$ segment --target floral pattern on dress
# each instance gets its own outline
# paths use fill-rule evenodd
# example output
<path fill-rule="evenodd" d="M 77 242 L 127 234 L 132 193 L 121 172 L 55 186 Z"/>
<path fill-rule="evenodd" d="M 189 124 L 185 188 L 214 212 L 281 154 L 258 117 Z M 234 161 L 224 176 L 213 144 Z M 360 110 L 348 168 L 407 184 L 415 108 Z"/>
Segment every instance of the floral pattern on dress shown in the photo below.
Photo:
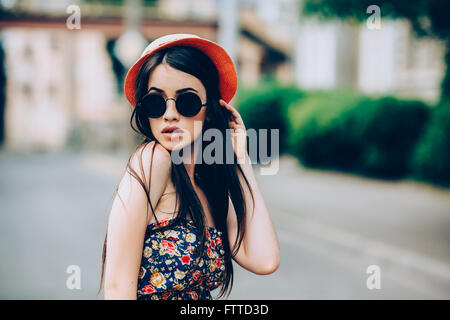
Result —
<path fill-rule="evenodd" d="M 208 300 L 212 299 L 210 291 L 223 284 L 225 274 L 224 249 L 222 245 L 221 232 L 212 227 L 206 226 L 204 254 L 195 267 L 195 259 L 199 257 L 197 251 L 200 245 L 200 236 L 195 225 L 191 220 L 187 220 L 186 225 L 177 225 L 165 230 L 158 231 L 157 229 L 167 225 L 171 219 L 166 219 L 157 223 L 149 224 L 145 234 L 143 251 L 138 279 L 137 300 Z"/>

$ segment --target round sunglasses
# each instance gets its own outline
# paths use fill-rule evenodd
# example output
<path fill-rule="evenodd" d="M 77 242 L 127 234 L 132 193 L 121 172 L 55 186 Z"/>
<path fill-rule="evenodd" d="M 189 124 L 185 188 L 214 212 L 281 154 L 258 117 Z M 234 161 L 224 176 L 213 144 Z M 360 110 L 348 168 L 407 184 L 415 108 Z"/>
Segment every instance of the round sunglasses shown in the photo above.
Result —
<path fill-rule="evenodd" d="M 202 104 L 200 97 L 196 94 L 192 92 L 185 92 L 178 95 L 176 99 L 170 98 L 165 99 L 161 94 L 155 93 L 149 93 L 144 96 L 138 104 L 138 105 L 142 110 L 144 115 L 149 118 L 158 118 L 162 116 L 165 112 L 167 107 L 167 100 L 171 99 L 175 101 L 177 110 L 182 116 L 187 117 L 192 117 L 198 114 L 203 106 L 206 106 L 207 104 Z"/>

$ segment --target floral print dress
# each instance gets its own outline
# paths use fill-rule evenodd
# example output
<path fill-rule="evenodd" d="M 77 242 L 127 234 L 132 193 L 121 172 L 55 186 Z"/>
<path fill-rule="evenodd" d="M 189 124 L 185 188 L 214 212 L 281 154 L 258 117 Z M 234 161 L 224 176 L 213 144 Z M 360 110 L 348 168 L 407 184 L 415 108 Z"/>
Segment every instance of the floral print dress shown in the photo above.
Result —
<path fill-rule="evenodd" d="M 210 291 L 223 284 L 225 267 L 224 258 L 224 250 L 222 244 L 221 232 L 212 227 L 206 227 L 204 255 L 196 267 L 195 261 L 197 250 L 193 250 L 200 246 L 200 236 L 195 225 L 191 220 L 187 220 L 186 225 L 177 225 L 159 232 L 158 228 L 166 226 L 170 219 L 166 219 L 155 223 L 149 224 L 145 234 L 142 258 L 138 279 L 137 300 L 208 300 L 212 299 Z"/>

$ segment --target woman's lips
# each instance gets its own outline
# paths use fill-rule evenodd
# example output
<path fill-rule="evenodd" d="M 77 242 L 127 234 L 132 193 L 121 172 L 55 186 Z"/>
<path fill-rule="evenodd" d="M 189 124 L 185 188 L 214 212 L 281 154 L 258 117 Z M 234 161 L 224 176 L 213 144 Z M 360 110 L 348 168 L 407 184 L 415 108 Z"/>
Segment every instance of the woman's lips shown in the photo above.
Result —
<path fill-rule="evenodd" d="M 183 130 L 176 126 L 168 126 L 164 127 L 161 131 L 163 133 L 167 132 L 168 131 L 172 131 L 170 132 L 176 131 L 180 131 L 182 132 Z"/>
<path fill-rule="evenodd" d="M 174 138 L 175 138 L 182 135 L 183 131 L 182 129 L 176 129 L 175 131 L 169 132 L 162 132 L 162 134 L 166 139 L 171 140 Z"/>

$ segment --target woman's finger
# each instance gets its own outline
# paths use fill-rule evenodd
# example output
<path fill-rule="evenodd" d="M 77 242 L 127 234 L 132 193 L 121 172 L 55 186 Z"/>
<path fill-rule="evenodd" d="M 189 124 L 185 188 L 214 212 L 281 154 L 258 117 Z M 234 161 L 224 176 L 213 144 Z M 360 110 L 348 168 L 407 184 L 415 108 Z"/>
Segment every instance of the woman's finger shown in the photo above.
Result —
<path fill-rule="evenodd" d="M 229 110 L 235 118 L 239 118 L 240 116 L 238 112 L 235 108 L 228 104 L 222 99 L 220 99 L 221 104 Z"/>
<path fill-rule="evenodd" d="M 245 126 L 242 118 L 239 113 L 235 108 L 228 104 L 222 99 L 218 101 L 231 113 L 230 120 L 228 123 L 230 128 L 232 128 L 235 130 L 241 129 L 245 131 Z"/>

